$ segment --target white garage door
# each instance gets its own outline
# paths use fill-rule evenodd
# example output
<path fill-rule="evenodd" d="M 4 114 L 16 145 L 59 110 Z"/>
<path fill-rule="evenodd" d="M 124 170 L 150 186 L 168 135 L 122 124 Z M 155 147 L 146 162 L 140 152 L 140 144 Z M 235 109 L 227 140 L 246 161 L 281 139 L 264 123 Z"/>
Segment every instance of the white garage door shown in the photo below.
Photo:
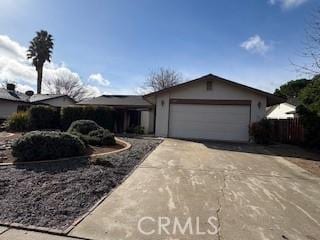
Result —
<path fill-rule="evenodd" d="M 209 105 L 187 104 L 171 104 L 170 107 L 169 134 L 170 137 L 180 138 L 203 139 L 233 141 L 248 141 L 249 136 L 250 106 L 246 105 Z"/>

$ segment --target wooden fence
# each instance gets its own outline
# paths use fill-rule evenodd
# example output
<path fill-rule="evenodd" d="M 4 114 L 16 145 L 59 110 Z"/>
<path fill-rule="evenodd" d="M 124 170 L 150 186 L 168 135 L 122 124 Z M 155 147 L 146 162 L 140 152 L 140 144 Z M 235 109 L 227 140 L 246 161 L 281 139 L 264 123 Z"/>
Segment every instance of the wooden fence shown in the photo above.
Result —
<path fill-rule="evenodd" d="M 273 141 L 284 143 L 295 144 L 300 144 L 304 142 L 304 129 L 300 119 L 299 118 L 295 118 L 293 119 L 278 119 L 280 120 L 273 119 L 271 120 L 272 124 L 272 137 Z"/>

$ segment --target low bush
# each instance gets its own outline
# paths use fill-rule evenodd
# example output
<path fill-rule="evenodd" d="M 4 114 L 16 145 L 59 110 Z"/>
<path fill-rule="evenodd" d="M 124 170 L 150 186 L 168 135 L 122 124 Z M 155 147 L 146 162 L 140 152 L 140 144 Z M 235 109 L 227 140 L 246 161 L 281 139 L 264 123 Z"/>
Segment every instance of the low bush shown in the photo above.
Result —
<path fill-rule="evenodd" d="M 89 106 L 85 107 L 75 106 L 71 106 L 73 107 L 68 107 L 62 108 L 61 115 L 61 124 L 63 129 L 67 129 L 70 125 L 74 121 L 83 119 L 95 121 L 98 124 L 104 128 L 111 130 L 113 130 L 114 125 L 115 121 L 115 111 L 110 108 L 106 107 L 93 107 Z"/>
<path fill-rule="evenodd" d="M 111 133 L 107 130 L 103 129 L 99 129 L 99 130 L 92 131 L 88 134 L 89 140 L 89 144 L 92 145 L 97 146 L 114 145 L 116 142 L 113 134 Z"/>
<path fill-rule="evenodd" d="M 24 131 L 28 130 L 29 126 L 29 116 L 27 112 L 16 112 L 18 113 L 14 113 L 10 118 L 8 122 L 8 127 L 7 125 L 8 130 L 13 131 Z"/>
<path fill-rule="evenodd" d="M 68 133 L 63 132 L 47 131 L 34 131 L 28 133 L 21 137 L 13 143 L 12 148 L 12 154 L 16 157 L 18 161 L 31 161 L 48 160 L 61 158 L 75 156 L 79 156 L 85 153 L 86 149 L 84 144 L 78 137 Z"/>
<path fill-rule="evenodd" d="M 252 136 L 255 143 L 262 144 L 270 144 L 271 142 L 272 126 L 270 121 L 266 119 L 262 119 L 261 121 L 253 123 L 250 128 L 250 136 Z"/>
<path fill-rule="evenodd" d="M 74 122 L 70 125 L 70 126 L 68 130 L 69 133 L 78 136 L 85 144 L 90 145 L 96 146 L 113 145 L 115 144 L 115 139 L 113 134 L 108 130 L 103 128 L 93 121 L 89 120 L 79 120 Z"/>
<path fill-rule="evenodd" d="M 60 112 L 59 108 L 52 107 L 48 106 L 33 106 L 28 110 L 29 114 L 29 123 L 30 127 L 32 130 L 51 129 L 56 129 L 60 127 Z"/>
<path fill-rule="evenodd" d="M 25 112 L 29 110 L 31 106 L 32 105 L 21 104 L 17 106 L 17 112 Z"/>
<path fill-rule="evenodd" d="M 78 133 L 86 135 L 90 132 L 93 131 L 101 129 L 104 129 L 95 122 L 91 120 L 77 120 L 72 123 L 68 129 L 68 132 L 71 133 Z"/>
<path fill-rule="evenodd" d="M 127 129 L 127 133 L 142 134 L 144 134 L 144 127 L 140 126 L 134 126 L 136 127 L 131 127 Z"/>

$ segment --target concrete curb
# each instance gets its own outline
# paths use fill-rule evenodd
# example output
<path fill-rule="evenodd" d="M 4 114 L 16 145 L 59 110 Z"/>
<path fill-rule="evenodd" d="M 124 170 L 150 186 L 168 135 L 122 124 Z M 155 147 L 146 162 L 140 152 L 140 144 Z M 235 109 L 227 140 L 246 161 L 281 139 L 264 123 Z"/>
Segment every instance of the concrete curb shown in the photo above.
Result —
<path fill-rule="evenodd" d="M 16 165 L 32 164 L 39 163 L 50 163 L 64 161 L 75 160 L 79 160 L 88 159 L 90 160 L 98 157 L 105 156 L 121 152 L 127 150 L 131 148 L 131 144 L 122 140 L 115 138 L 117 144 L 118 144 L 124 147 L 110 152 L 95 154 L 80 156 L 63 158 L 52 160 L 33 161 L 25 162 L 20 162 L 4 163 L 0 163 L 0 167 L 2 167 Z"/>

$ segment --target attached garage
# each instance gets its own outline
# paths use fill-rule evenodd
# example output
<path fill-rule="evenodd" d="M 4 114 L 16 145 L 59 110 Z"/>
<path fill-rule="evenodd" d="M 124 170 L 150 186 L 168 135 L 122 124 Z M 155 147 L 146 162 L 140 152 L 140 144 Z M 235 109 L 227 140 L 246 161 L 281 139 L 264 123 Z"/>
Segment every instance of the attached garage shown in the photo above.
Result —
<path fill-rule="evenodd" d="M 248 141 L 249 137 L 248 130 L 250 123 L 250 105 L 223 105 L 218 103 L 212 104 L 183 104 L 171 103 L 170 106 L 169 133 L 169 137 L 177 138 L 204 139 L 232 141 Z"/>
<path fill-rule="evenodd" d="M 276 104 L 286 101 L 269 93 L 209 74 L 200 78 L 143 96 L 146 100 L 155 105 L 155 136 L 189 139 L 211 140 L 228 141 L 245 142 L 249 141 L 249 128 L 251 123 L 256 122 L 265 117 L 265 110 L 267 106 Z"/>

